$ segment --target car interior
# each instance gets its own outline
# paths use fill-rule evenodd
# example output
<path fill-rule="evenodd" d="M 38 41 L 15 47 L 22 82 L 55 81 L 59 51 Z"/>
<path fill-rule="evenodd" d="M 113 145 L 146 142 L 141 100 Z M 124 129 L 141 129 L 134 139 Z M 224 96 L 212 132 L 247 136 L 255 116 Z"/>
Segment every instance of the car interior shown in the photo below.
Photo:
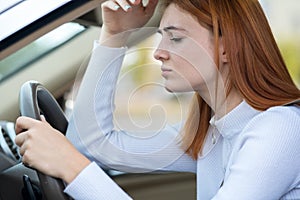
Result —
<path fill-rule="evenodd" d="M 0 126 L 1 130 L 0 139 L 0 200 L 37 199 L 53 199 L 57 200 L 72 199 L 63 192 L 65 185 L 61 180 L 47 176 L 23 164 L 14 140 L 16 135 L 14 125 L 16 118 L 21 115 L 39 119 L 41 113 L 45 116 L 48 122 L 54 127 L 64 133 L 68 124 L 68 114 L 72 109 L 72 91 L 87 63 L 95 40 L 99 35 L 102 23 L 100 4 L 105 0 L 60 0 L 54 1 L 48 0 L 41 3 L 37 1 L 15 0 L 0 1 L 0 22 L 1 26 L 0 35 L 0 92 L 1 96 L 0 113 Z M 196 175 L 189 173 L 126 173 L 108 170 L 107 174 L 113 178 L 133 199 L 159 199 L 163 200 L 172 199 L 196 199 Z M 151 31 L 139 33 L 128 42 L 129 47 L 135 46 L 152 35 Z M 161 14 L 158 8 L 155 15 L 146 26 L 157 27 Z M 12 18 L 16 21 L 8 21 Z M 34 9 L 35 5 L 39 9 Z"/>
<path fill-rule="evenodd" d="M 72 198 L 63 193 L 65 184 L 60 180 L 41 173 L 34 169 L 24 165 L 14 140 L 16 136 L 15 129 L 15 122 L 18 116 L 22 115 L 40 119 L 40 114 L 43 114 L 52 126 L 64 133 L 68 125 L 68 118 L 76 100 L 76 93 L 90 57 L 94 42 L 99 36 L 102 24 L 100 4 L 106 0 L 46 0 L 42 1 L 32 0 L 0 0 L 0 95 L 1 99 L 0 108 L 0 166 L 0 200 L 47 200 L 64 200 Z M 123 189 L 134 199 L 151 199 L 163 200 L 196 199 L 196 175 L 191 173 L 179 173 L 175 172 L 161 173 L 126 173 L 107 169 L 106 173 Z M 270 21 L 281 50 L 294 80 L 300 86 L 300 62 L 299 58 L 300 46 L 299 35 L 300 31 L 299 0 L 291 0 L 284 3 L 279 0 L 259 0 L 270 16 Z M 150 38 L 151 42 L 155 41 L 155 32 L 162 14 L 159 5 L 154 15 L 145 27 L 155 27 L 135 32 L 126 45 L 130 48 L 139 48 L 146 44 Z M 125 59 L 126 67 L 123 73 L 130 71 L 133 75 L 130 80 L 122 78 L 122 85 L 132 84 L 132 82 L 153 81 L 147 76 L 140 77 L 138 70 L 132 67 L 137 64 L 142 65 L 148 61 L 149 54 L 138 54 L 142 61 L 134 58 Z M 160 93 L 154 90 L 155 95 L 144 98 L 150 100 L 154 98 L 168 102 L 165 107 L 169 109 L 170 122 L 179 120 L 173 117 L 185 109 L 174 104 L 174 97 Z M 149 109 L 157 102 L 139 102 L 139 97 L 132 107 L 136 109 L 133 113 L 140 117 L 140 109 Z M 122 126 L 132 128 L 125 119 L 129 116 L 121 114 L 124 110 L 117 107 L 116 117 Z M 127 94 L 126 89 L 120 88 L 121 97 L 116 96 L 117 105 L 123 103 L 122 95 Z M 152 75 L 153 71 L 145 67 L 145 74 Z M 147 127 L 148 121 L 142 121 L 139 127 Z M 189 101 L 190 95 L 180 97 L 185 101 Z M 158 111 L 152 119 L 164 114 Z M 282 36 L 277 32 L 283 32 Z M 148 92 L 142 92 L 143 96 Z M 143 0 L 145 4 L 148 0 Z"/>

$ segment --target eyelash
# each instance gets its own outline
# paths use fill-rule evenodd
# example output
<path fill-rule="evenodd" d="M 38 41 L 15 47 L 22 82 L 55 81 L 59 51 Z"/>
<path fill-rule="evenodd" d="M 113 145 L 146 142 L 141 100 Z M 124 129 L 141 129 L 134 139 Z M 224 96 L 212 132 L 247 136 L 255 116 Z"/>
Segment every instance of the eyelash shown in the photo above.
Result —
<path fill-rule="evenodd" d="M 176 42 L 181 42 L 183 38 L 178 38 L 174 37 L 169 40 Z"/>

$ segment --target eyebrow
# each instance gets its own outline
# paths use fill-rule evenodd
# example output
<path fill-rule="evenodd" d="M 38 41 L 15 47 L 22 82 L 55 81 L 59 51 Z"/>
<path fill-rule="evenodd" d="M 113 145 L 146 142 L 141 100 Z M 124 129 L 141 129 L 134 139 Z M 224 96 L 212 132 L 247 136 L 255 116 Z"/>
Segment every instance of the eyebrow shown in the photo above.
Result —
<path fill-rule="evenodd" d="M 168 32 L 172 30 L 179 31 L 187 31 L 185 29 L 173 26 L 168 26 L 162 29 L 163 30 L 159 29 L 157 30 L 157 34 L 158 33 L 162 34 L 162 30 L 166 32 Z"/>

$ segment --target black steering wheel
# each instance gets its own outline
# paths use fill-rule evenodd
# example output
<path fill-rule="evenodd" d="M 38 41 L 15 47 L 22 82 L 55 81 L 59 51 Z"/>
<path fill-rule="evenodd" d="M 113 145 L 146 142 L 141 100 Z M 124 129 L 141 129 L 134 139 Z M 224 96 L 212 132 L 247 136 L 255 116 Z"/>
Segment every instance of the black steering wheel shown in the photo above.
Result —
<path fill-rule="evenodd" d="M 68 122 L 62 110 L 59 105 L 55 99 L 48 90 L 36 81 L 28 81 L 22 85 L 19 96 L 19 101 L 20 111 L 21 115 L 33 118 L 41 121 L 40 115 L 43 114 L 50 125 L 64 134 L 66 133 Z M 48 200 L 70 200 L 71 198 L 63 192 L 65 187 L 65 186 L 62 180 L 48 176 L 36 170 L 38 176 L 41 189 L 43 196 Z"/>

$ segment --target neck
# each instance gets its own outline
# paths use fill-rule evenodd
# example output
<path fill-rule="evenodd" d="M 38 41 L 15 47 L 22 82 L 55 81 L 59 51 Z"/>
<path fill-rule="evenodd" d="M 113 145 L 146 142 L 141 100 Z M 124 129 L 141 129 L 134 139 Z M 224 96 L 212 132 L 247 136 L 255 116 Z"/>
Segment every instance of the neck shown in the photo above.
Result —
<path fill-rule="evenodd" d="M 214 113 L 215 114 L 215 118 L 218 119 L 224 116 L 231 111 L 243 101 L 243 99 L 239 93 L 235 88 L 232 88 L 228 95 L 226 97 L 225 90 L 225 89 L 219 90 L 221 91 L 216 91 L 215 94 L 212 94 L 208 92 L 206 94 L 202 92 L 199 92 L 200 95 L 206 102 L 210 107 Z"/>

